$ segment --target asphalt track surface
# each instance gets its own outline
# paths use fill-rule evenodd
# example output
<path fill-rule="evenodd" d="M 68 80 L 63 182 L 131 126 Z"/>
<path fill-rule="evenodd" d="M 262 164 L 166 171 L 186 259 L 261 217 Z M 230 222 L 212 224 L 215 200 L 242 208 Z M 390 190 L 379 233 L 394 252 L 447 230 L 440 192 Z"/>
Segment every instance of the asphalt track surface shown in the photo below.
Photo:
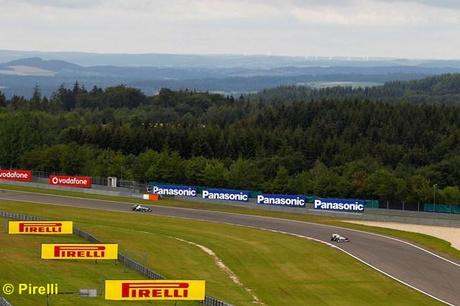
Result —
<path fill-rule="evenodd" d="M 447 304 L 460 305 L 460 263 L 448 260 L 408 243 L 396 239 L 368 233 L 318 224 L 266 217 L 192 209 L 157 206 L 153 206 L 151 214 L 233 224 L 253 227 L 305 236 L 330 244 L 330 237 L 332 233 L 338 233 L 349 238 L 352 242 L 333 245 L 364 263 L 397 280 Z M 131 206 L 127 203 L 68 197 L 12 191 L 1 191 L 0 200 L 11 200 L 68 206 L 90 209 L 96 209 L 131 212 Z"/>

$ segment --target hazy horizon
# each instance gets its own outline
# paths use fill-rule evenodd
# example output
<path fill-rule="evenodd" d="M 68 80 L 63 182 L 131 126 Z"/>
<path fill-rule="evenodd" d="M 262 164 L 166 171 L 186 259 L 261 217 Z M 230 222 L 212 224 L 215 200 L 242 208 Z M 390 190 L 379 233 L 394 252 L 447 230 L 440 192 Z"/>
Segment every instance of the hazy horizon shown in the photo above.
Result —
<path fill-rule="evenodd" d="M 300 55 L 278 54 L 272 54 L 254 53 L 250 54 L 244 53 L 185 53 L 163 52 L 96 52 L 81 50 L 50 50 L 52 51 L 35 49 L 4 49 L 0 48 L 0 52 L 48 53 L 52 53 L 57 54 L 61 53 L 66 54 L 84 54 L 107 55 L 150 55 L 161 55 L 184 56 L 232 56 L 245 57 L 243 56 L 252 57 L 275 57 L 298 58 L 312 60 L 328 59 L 332 60 L 336 59 L 345 60 L 360 60 L 358 61 L 375 60 L 383 61 L 400 60 L 429 61 L 431 60 L 438 61 L 460 61 L 460 56 L 453 58 L 428 58 L 406 57 L 364 56 L 348 56 L 339 54 L 330 56 L 318 55 Z"/>
<path fill-rule="evenodd" d="M 198 0 L 194 1 L 174 0 L 82 0 L 78 1 L 58 0 L 0 0 L 0 27 L 9 29 L 0 33 L 2 49 L 51 52 L 74 52 L 122 54 L 230 55 L 263 55 L 305 57 L 373 58 L 454 60 L 460 58 L 460 2 L 452 0 L 286 0 L 253 1 L 231 0 Z"/>

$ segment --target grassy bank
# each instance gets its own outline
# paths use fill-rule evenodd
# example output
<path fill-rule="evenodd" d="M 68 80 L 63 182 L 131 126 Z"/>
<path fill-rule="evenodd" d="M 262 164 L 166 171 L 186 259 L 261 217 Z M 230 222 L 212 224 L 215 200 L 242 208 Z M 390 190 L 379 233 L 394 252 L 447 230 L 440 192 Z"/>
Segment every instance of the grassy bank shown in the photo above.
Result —
<path fill-rule="evenodd" d="M 7 235 L 7 224 L 5 219 L 0 219 L 0 287 L 9 282 L 16 286 L 16 293 L 5 297 L 14 305 L 32 305 L 36 306 L 47 305 L 47 296 L 18 294 L 17 289 L 18 282 L 36 285 L 44 285 L 48 283 L 58 283 L 59 292 L 75 292 L 83 288 L 92 288 L 97 289 L 99 297 L 95 298 L 80 297 L 76 294 L 64 294 L 49 296 L 49 305 L 61 305 L 65 306 L 82 305 L 116 305 L 120 303 L 103 300 L 104 279 L 143 279 L 142 275 L 130 270 L 126 270 L 114 261 L 100 261 L 96 263 L 92 261 L 66 261 L 40 260 L 40 253 L 41 243 L 86 243 L 83 239 L 70 235 L 61 236 L 13 235 Z M 152 305 L 144 302 L 136 303 L 130 302 L 125 305 Z"/>
<path fill-rule="evenodd" d="M 66 219 L 71 216 L 76 225 L 105 241 L 120 243 L 121 250 L 127 250 L 128 254 L 169 278 L 207 279 L 207 293 L 219 297 L 236 305 L 253 305 L 253 298 L 244 288 L 250 289 L 263 303 L 270 305 L 438 305 L 435 301 L 384 276 L 338 251 L 317 243 L 286 235 L 229 225 L 148 215 L 131 214 L 94 210 L 83 210 L 74 208 L 6 201 L 0 201 L 0 209 L 59 219 Z M 75 272 L 61 268 L 60 263 L 51 262 L 55 270 L 50 270 L 48 262 L 42 262 L 36 259 L 37 251 L 28 247 L 21 251 L 28 255 L 30 261 L 21 265 L 23 270 L 18 272 L 18 268 L 14 261 L 0 263 L 0 275 L 7 276 L 10 281 L 18 281 L 21 274 L 39 281 L 59 274 L 63 281 Z M 196 243 L 212 250 L 238 277 L 242 285 L 234 283 L 228 275 L 217 266 L 213 258 L 198 247 L 183 241 Z M 2 232 L 1 239 L 9 242 L 8 247 L 2 249 L 2 256 L 11 256 L 22 242 L 14 239 L 37 239 L 36 245 L 40 237 L 11 237 Z M 86 287 L 97 286 L 104 277 L 91 270 L 81 269 L 81 279 L 91 279 L 93 283 L 85 283 Z M 119 266 L 112 265 L 123 277 L 127 277 Z M 78 262 L 71 262 L 67 265 L 80 267 Z M 35 267 L 33 273 L 28 271 L 28 267 Z"/>

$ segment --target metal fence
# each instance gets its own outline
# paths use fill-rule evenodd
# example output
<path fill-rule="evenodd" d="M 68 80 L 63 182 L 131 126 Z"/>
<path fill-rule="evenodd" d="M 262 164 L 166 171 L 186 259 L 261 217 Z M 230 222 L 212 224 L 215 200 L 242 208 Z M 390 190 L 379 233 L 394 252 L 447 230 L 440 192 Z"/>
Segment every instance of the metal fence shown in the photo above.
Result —
<path fill-rule="evenodd" d="M 141 183 L 134 181 L 121 179 L 117 178 L 117 187 L 122 188 L 139 191 L 146 191 L 146 184 Z M 32 170 L 33 177 L 33 181 L 38 182 L 42 182 L 48 180 L 50 175 L 68 175 L 63 173 L 55 172 L 51 172 Z M 91 179 L 91 183 L 94 185 L 104 186 L 108 186 L 109 181 L 108 177 L 96 177 L 92 176 Z"/>
<path fill-rule="evenodd" d="M 7 301 L 4 297 L 0 297 L 0 306 L 12 306 L 12 304 Z"/>
<path fill-rule="evenodd" d="M 138 262 L 121 253 L 118 253 L 118 261 L 122 263 L 126 267 L 136 271 L 144 275 L 149 279 L 160 280 L 166 278 L 158 273 L 152 270 Z M 15 213 L 13 212 L 0 211 L 0 217 L 17 220 L 32 221 L 44 220 L 45 218 Z M 91 234 L 80 229 L 74 227 L 73 234 L 93 243 L 104 243 Z M 217 306 L 232 306 L 232 305 L 220 300 L 210 296 L 206 296 L 204 301 L 202 301 L 202 305 Z M 0 306 L 12 306 L 5 299 L 0 298 Z"/>
<path fill-rule="evenodd" d="M 454 214 L 460 214 L 460 204 L 445 204 L 441 203 L 437 204 L 425 203 L 406 203 L 403 201 L 388 201 L 370 200 L 368 199 L 364 201 L 366 209 L 372 208 L 384 210 L 415 211 L 422 211 L 435 213 Z M 142 183 L 130 180 L 118 179 L 116 184 L 117 188 L 109 187 L 109 177 L 92 177 L 91 179 L 93 189 L 108 191 L 118 191 L 138 195 L 146 192 L 149 193 L 149 187 L 153 184 L 164 184 L 161 182 L 155 181 L 151 181 L 147 183 Z M 50 175 L 67 175 L 60 172 L 49 172 L 37 170 L 32 170 L 33 177 L 32 180 L 37 183 L 47 183 Z M 306 195 L 306 203 L 312 203 L 318 196 L 311 195 Z M 249 191 L 251 199 L 254 199 L 261 191 Z M 209 187 L 201 186 L 195 186 L 199 194 L 202 189 Z M 225 204 L 235 205 L 235 203 L 226 202 L 221 202 Z M 2 167 L 0 164 L 0 169 L 10 169 L 7 167 Z M 267 206 L 259 207 L 256 208 L 267 209 Z M 185 200 L 190 200 L 187 198 L 181 198 Z M 167 185 L 171 185 L 170 183 L 166 183 Z"/>

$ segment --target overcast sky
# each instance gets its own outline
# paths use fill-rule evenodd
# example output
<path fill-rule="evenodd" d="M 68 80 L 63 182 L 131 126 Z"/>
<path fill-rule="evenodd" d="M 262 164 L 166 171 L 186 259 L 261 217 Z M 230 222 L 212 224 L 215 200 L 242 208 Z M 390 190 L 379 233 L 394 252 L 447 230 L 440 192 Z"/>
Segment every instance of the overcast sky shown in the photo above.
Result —
<path fill-rule="evenodd" d="M 260 54 L 314 56 L 374 56 L 416 58 L 460 58 L 460 0 L 241 0 L 0 0 L 0 49 L 56 51 L 77 51 L 122 53 Z"/>

